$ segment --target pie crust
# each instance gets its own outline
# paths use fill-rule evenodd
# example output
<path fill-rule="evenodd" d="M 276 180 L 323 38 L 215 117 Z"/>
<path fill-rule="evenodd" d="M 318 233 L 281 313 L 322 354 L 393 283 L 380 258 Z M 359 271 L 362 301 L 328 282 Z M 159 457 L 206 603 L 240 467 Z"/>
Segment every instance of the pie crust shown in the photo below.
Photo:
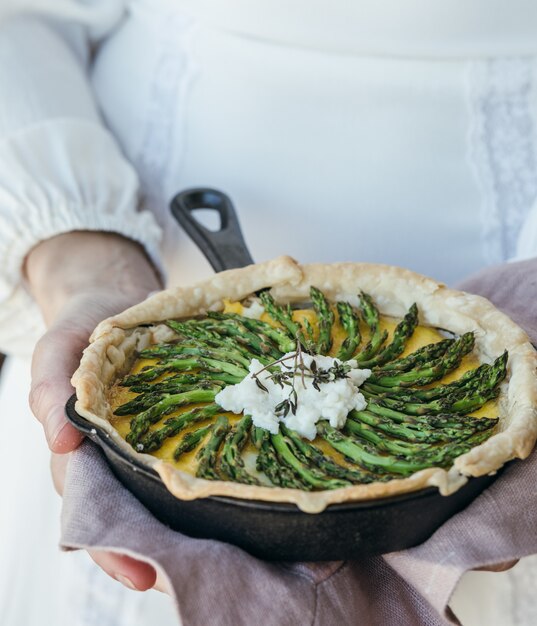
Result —
<path fill-rule="evenodd" d="M 189 500 L 215 495 L 267 501 L 295 503 L 301 510 L 311 513 L 320 512 L 330 504 L 379 498 L 436 486 L 443 495 L 449 495 L 466 483 L 469 476 L 480 476 L 493 473 L 509 460 L 528 457 L 537 439 L 537 355 L 525 332 L 484 298 L 449 289 L 434 280 L 402 268 L 375 264 L 351 263 L 300 265 L 289 257 L 280 257 L 267 262 L 218 273 L 208 280 L 191 286 L 166 290 L 100 323 L 94 332 L 72 381 L 77 393 L 76 411 L 107 432 L 120 448 L 157 472 L 171 493 L 180 499 Z M 277 302 L 307 301 L 311 284 L 321 289 L 331 301 L 346 300 L 352 302 L 360 291 L 370 294 L 383 315 L 401 318 L 414 302 L 418 305 L 421 325 L 450 330 L 458 335 L 473 330 L 476 339 L 474 351 L 482 362 L 490 362 L 507 349 L 509 354 L 507 379 L 502 385 L 498 402 L 500 418 L 497 432 L 483 443 L 457 458 L 450 469 L 430 468 L 419 471 L 408 477 L 385 482 L 350 486 L 333 490 L 310 492 L 293 489 L 248 485 L 234 482 L 204 480 L 181 471 L 168 463 L 147 454 L 136 452 L 120 436 L 110 423 L 112 413 L 106 394 L 114 382 L 128 371 L 138 352 L 152 344 L 172 340 L 177 335 L 161 322 L 171 318 L 189 317 L 223 309 L 223 299 L 238 301 L 268 286 Z"/>

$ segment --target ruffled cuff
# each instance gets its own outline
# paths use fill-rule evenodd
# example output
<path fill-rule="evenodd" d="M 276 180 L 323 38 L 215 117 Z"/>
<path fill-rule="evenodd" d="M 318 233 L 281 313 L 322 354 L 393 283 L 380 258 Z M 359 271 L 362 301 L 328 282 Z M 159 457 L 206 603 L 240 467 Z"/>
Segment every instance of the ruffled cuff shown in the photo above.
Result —
<path fill-rule="evenodd" d="M 23 262 L 29 250 L 41 241 L 62 233 L 77 230 L 90 230 L 115 232 L 141 243 L 161 275 L 164 274 L 159 249 L 162 232 L 151 212 L 138 210 L 138 179 L 133 169 L 121 154 L 115 142 L 107 131 L 96 123 L 81 120 L 63 119 L 50 121 L 28 128 L 0 141 L 0 300 L 6 302 L 21 283 Z"/>
<path fill-rule="evenodd" d="M 62 233 L 78 230 L 89 230 L 115 232 L 138 242 L 143 246 L 158 271 L 165 277 L 159 248 L 162 232 L 152 213 L 138 209 L 138 181 L 134 170 L 124 158 L 108 131 L 96 123 L 77 119 L 56 119 L 29 127 L 0 141 L 0 351 L 21 355 L 30 354 L 36 341 L 45 329 L 38 308 L 26 289 L 22 274 L 24 260 L 30 249 L 41 241 Z"/>

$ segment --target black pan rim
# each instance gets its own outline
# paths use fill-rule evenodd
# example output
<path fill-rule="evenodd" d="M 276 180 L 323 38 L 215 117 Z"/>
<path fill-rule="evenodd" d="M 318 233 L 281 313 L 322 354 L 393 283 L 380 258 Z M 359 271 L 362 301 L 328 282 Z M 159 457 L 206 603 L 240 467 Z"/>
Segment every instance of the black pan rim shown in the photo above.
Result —
<path fill-rule="evenodd" d="M 301 513 L 305 515 L 321 515 L 326 511 L 339 511 L 368 510 L 391 506 L 411 500 L 416 501 L 439 495 L 439 490 L 434 487 L 426 487 L 418 490 L 377 499 L 346 502 L 331 504 L 319 513 L 308 513 L 301 511 L 294 503 L 269 502 L 225 496 L 209 496 L 200 499 L 220 502 L 240 508 L 252 510 L 264 510 L 274 512 L 294 514 Z M 101 427 L 91 422 L 77 413 L 75 408 L 76 394 L 73 394 L 66 403 L 65 410 L 68 421 L 78 430 L 87 436 L 96 444 L 111 453 L 123 463 L 132 467 L 132 471 L 142 473 L 148 478 L 165 488 L 164 484 L 157 472 L 137 459 L 128 455 Z M 468 476 L 468 482 L 476 479 Z M 506 464 L 496 473 L 503 471 Z M 442 496 L 448 498 L 451 496 Z"/>

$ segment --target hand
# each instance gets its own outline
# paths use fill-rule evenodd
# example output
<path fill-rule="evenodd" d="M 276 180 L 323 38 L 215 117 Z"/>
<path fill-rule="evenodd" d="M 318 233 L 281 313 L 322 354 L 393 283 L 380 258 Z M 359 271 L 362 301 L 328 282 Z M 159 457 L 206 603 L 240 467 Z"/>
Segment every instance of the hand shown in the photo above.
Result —
<path fill-rule="evenodd" d="M 148 564 L 139 561 L 127 556 L 109 552 L 92 550 L 88 552 L 91 557 L 108 575 L 117 580 L 130 589 L 142 591 L 152 588 L 171 595 L 171 590 L 167 579 L 161 572 L 157 572 Z M 70 454 L 51 454 L 51 471 L 54 485 L 58 494 L 62 497 L 66 470 Z"/>
<path fill-rule="evenodd" d="M 483 566 L 475 571 L 497 572 L 495 573 L 507 571 L 513 567 L 518 563 L 519 559 L 515 559 L 509 561 L 488 566 Z"/>
<path fill-rule="evenodd" d="M 471 276 L 458 285 L 457 288 L 486 297 L 501 310 L 508 315 L 527 332 L 533 343 L 537 346 L 537 328 L 534 303 L 537 296 L 537 282 L 535 278 L 537 270 L 537 258 L 508 263 L 498 266 L 487 268 L 478 273 Z"/>
<path fill-rule="evenodd" d="M 36 345 L 32 362 L 32 382 L 30 394 L 30 407 L 43 426 L 49 446 L 53 453 L 65 454 L 75 449 L 84 438 L 65 418 L 64 405 L 73 392 L 70 381 L 93 329 L 103 319 L 119 312 L 143 300 L 151 292 L 161 288 L 158 277 L 141 247 L 134 242 L 114 234 L 95 232 L 71 232 L 47 240 L 37 245 L 28 255 L 25 268 L 29 287 L 42 312 L 48 330 Z M 155 586 L 156 572 L 150 565 L 125 556 L 110 553 L 89 552 L 93 559 L 104 571 L 130 588 L 145 590 Z M 67 457 L 60 463 L 56 456 L 53 464 L 53 478 L 57 489 L 61 494 Z"/>
<path fill-rule="evenodd" d="M 537 294 L 537 284 L 534 277 L 537 269 L 537 258 L 523 261 L 515 262 L 487 268 L 469 277 L 459 284 L 457 288 L 486 297 L 527 331 L 534 344 L 537 342 L 537 331 L 533 303 Z M 478 568 L 478 571 L 501 572 L 509 570 L 517 564 L 518 559 L 494 565 Z"/>

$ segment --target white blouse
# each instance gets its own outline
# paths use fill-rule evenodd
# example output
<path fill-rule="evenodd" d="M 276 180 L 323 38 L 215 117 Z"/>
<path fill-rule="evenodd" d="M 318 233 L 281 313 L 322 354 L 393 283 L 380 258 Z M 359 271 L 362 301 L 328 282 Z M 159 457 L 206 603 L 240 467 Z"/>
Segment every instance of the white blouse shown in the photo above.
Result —
<path fill-rule="evenodd" d="M 175 191 L 194 185 L 219 187 L 233 198 L 254 258 L 260 261 L 284 252 L 304 261 L 358 260 L 400 264 L 450 282 L 490 264 L 537 254 L 537 4 L 532 0 L 381 0 L 0 0 L 0 50 L 0 351 L 28 355 L 44 327 L 20 274 L 25 255 L 39 240 L 74 229 L 111 230 L 141 242 L 172 285 L 210 275 L 211 269 L 169 216 L 168 203 Z M 45 613 L 57 591 L 76 605 L 72 611 L 81 624 L 101 624 L 112 616 L 117 626 L 148 622 L 175 623 L 175 617 L 156 619 L 154 595 L 132 594 L 85 565 L 49 577 L 55 553 L 51 548 L 57 514 L 42 467 L 47 462 L 41 433 L 35 423 L 33 461 L 4 494 L 10 508 L 0 535 L 5 577 L 0 605 L 10 624 L 30 623 L 28 614 L 44 623 L 74 623 Z M 514 572 L 485 579 L 483 594 L 466 593 L 468 605 L 478 614 L 473 624 L 516 623 L 506 615 L 523 615 L 517 624 L 528 624 L 532 569 L 517 567 Z M 23 417 L 25 368 L 5 375 L 14 404 L 0 401 L 1 414 Z M 36 516 L 48 525 L 40 534 L 18 536 Z M 13 446 L 5 446 L 4 466 L 14 467 Z M 6 442 L 17 421 L 7 419 L 2 432 Z M 26 576 L 12 577 L 15 566 Z"/>
<path fill-rule="evenodd" d="M 43 326 L 20 275 L 24 257 L 35 243 L 58 233 L 79 229 L 112 230 L 141 242 L 172 285 L 209 275 L 208 264 L 169 217 L 168 201 L 179 189 L 200 185 L 220 188 L 234 199 L 254 259 L 263 260 L 285 252 L 305 262 L 355 260 L 398 264 L 451 283 L 489 264 L 535 255 L 537 248 L 537 143 L 536 106 L 537 4 L 528 0 L 458 0 L 441 5 L 424 0 L 374 2 L 370 0 L 137 0 L 127 3 L 109 0 L 8 0 L 0 37 L 0 350 L 28 352 Z"/>

